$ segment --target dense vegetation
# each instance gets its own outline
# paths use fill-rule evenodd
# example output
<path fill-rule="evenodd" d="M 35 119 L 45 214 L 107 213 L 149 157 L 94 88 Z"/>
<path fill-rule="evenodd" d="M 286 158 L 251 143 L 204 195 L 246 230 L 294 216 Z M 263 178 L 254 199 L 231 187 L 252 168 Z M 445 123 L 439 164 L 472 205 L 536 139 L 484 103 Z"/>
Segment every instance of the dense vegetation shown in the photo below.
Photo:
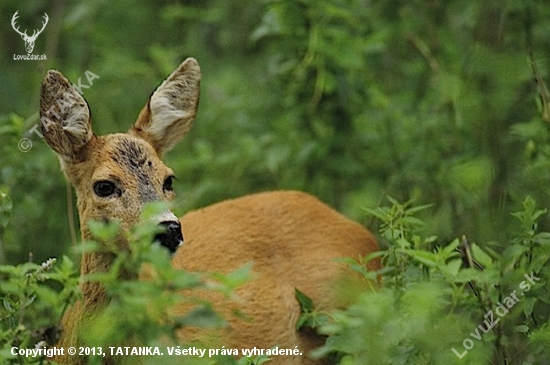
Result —
<path fill-rule="evenodd" d="M 57 68 L 74 81 L 91 87 L 82 90 L 91 108 L 96 132 L 126 131 L 156 85 L 186 56 L 197 57 L 203 71 L 201 106 L 192 132 L 165 160 L 178 175 L 176 213 L 255 191 L 274 189 L 306 190 L 380 234 L 386 267 L 381 274 L 385 289 L 358 295 L 356 305 L 332 315 L 316 312 L 312 303 L 305 303 L 306 323 L 332 336 L 320 353 L 336 353 L 341 364 L 444 364 L 453 363 L 536 364 L 550 362 L 548 270 L 550 218 L 544 207 L 550 206 L 550 94 L 547 87 L 550 65 L 550 8 L 545 0 L 420 0 L 406 1 L 316 0 L 153 1 L 21 2 L 9 0 L 0 3 L 4 20 L 0 27 L 0 248 L 2 298 L 0 344 L 6 346 L 14 340 L 37 341 L 30 334 L 53 324 L 75 292 L 78 252 L 69 248 L 78 240 L 78 222 L 74 222 L 73 201 L 53 154 L 32 128 L 38 123 L 39 85 L 46 69 Z M 540 278 L 492 330 L 476 339 L 469 335 L 526 279 L 525 274 Z M 46 11 L 50 21 L 36 42 L 34 54 L 47 54 L 47 61 L 15 61 L 13 54 L 25 54 L 22 39 L 7 22 L 18 9 L 21 29 L 36 29 Z M 17 146 L 22 137 L 32 140 L 32 150 L 23 153 Z M 474 345 L 461 360 L 450 349 L 463 353 L 467 337 Z M 41 263 L 51 257 L 61 258 L 47 273 Z M 84 72 L 90 71 L 99 76 L 90 86 Z M 143 341 L 150 341 L 172 329 L 161 329 Z"/>

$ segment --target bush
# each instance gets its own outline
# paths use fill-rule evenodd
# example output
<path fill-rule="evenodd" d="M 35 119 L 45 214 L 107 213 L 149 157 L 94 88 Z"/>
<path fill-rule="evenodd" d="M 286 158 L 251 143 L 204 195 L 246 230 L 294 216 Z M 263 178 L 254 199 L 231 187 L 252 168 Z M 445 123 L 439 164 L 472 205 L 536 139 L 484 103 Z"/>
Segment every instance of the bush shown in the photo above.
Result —
<path fill-rule="evenodd" d="M 382 285 L 379 291 L 361 293 L 356 303 L 345 310 L 319 314 L 324 320 L 317 322 L 320 332 L 329 335 L 326 344 L 316 351 L 317 357 L 332 353 L 339 354 L 341 365 L 390 364 L 541 364 L 550 361 L 549 344 L 550 304 L 547 285 L 550 255 L 550 232 L 538 232 L 537 220 L 547 211 L 536 209 L 534 199 L 526 197 L 522 211 L 513 214 L 520 222 L 517 233 L 506 243 L 491 242 L 483 245 L 468 242 L 465 236 L 442 246 L 433 235 L 425 238 L 419 233 L 424 223 L 414 215 L 427 207 L 415 207 L 390 199 L 391 206 L 368 210 L 382 221 L 381 233 L 389 247 L 381 254 L 384 266 L 379 273 Z M 362 268 L 358 263 L 351 263 L 352 268 Z M 372 273 L 366 273 L 366 280 L 372 280 Z"/>
<path fill-rule="evenodd" d="M 296 291 L 304 312 L 296 327 L 312 327 L 329 336 L 325 345 L 315 351 L 314 357 L 331 357 L 335 364 L 538 364 L 548 362 L 550 307 L 547 282 L 550 256 L 550 232 L 539 232 L 537 222 L 547 211 L 536 208 L 534 200 L 528 196 L 524 201 L 523 210 L 512 215 L 518 219 L 517 234 L 505 243 L 492 242 L 485 244 L 471 243 L 464 237 L 442 245 L 435 236 L 425 236 L 425 223 L 417 216 L 430 207 L 402 204 L 390 197 L 391 206 L 367 210 L 381 221 L 381 235 L 388 248 L 357 261 L 344 257 L 352 270 L 362 273 L 367 281 L 379 280 L 381 285 L 378 289 L 355 293 L 356 301 L 349 308 L 320 313 L 303 293 Z M 224 322 L 205 302 L 196 310 L 171 320 L 170 309 L 177 302 L 196 299 L 181 295 L 184 289 L 200 287 L 219 291 L 230 297 L 234 289 L 249 278 L 250 267 L 244 267 L 228 275 L 210 274 L 199 275 L 172 269 L 168 252 L 159 245 L 150 244 L 158 228 L 149 224 L 142 224 L 124 233 L 131 243 L 131 251 L 111 244 L 121 232 L 117 224 L 91 222 L 90 227 L 98 242 L 85 242 L 79 250 L 85 252 L 108 250 L 116 255 L 110 271 L 82 277 L 80 281 L 97 281 L 105 288 L 112 301 L 88 322 L 83 337 L 87 346 L 105 349 L 130 343 L 142 346 L 169 346 L 185 348 L 177 339 L 176 331 L 183 326 L 196 325 L 204 327 L 219 326 Z M 40 364 L 44 359 L 12 355 L 11 348 L 31 349 L 53 344 L 59 335 L 59 323 L 64 311 L 79 297 L 78 279 L 73 261 L 64 256 L 59 264 L 53 258 L 39 265 L 31 262 L 17 266 L 1 265 L 0 272 L 4 279 L 0 285 L 2 300 L 0 338 L 0 359 L 6 364 Z M 154 356 L 146 359 L 145 364 L 170 363 L 211 364 L 260 364 L 270 359 L 266 356 L 236 360 L 229 356 L 209 358 L 177 357 L 166 355 L 162 358 Z M 378 273 L 366 272 L 364 263 L 379 256 L 385 265 Z M 100 364 L 103 356 L 90 356 L 90 364 Z M 156 211 L 154 207 L 145 211 L 144 220 Z"/>
<path fill-rule="evenodd" d="M 27 357 L 11 354 L 12 347 L 23 349 L 36 349 L 55 345 L 61 330 L 60 321 L 65 311 L 80 296 L 79 282 L 98 282 L 104 287 L 110 299 L 110 304 L 91 317 L 81 319 L 85 331 L 80 333 L 86 346 L 95 349 L 89 358 L 89 364 L 101 364 L 103 354 L 111 347 L 133 344 L 141 346 L 172 346 L 179 349 L 186 347 L 177 341 L 176 333 L 179 328 L 191 325 L 203 327 L 221 326 L 224 320 L 212 310 L 210 303 L 202 302 L 195 310 L 175 319 L 170 313 L 171 307 L 182 301 L 196 301 L 196 298 L 182 295 L 182 290 L 201 287 L 208 290 L 215 290 L 231 298 L 234 288 L 248 280 L 251 267 L 247 266 L 225 275 L 212 273 L 202 275 L 172 268 L 168 252 L 161 245 L 150 245 L 159 228 L 151 222 L 150 218 L 159 212 L 160 206 L 152 205 L 144 210 L 142 223 L 127 232 L 122 232 L 116 220 L 110 223 L 90 222 L 90 228 L 97 241 L 85 242 L 77 248 L 79 252 L 108 252 L 114 254 L 115 260 L 107 272 L 91 274 L 78 278 L 73 262 L 65 256 L 59 265 L 56 259 L 51 259 L 41 264 L 28 263 L 16 266 L 5 265 L 0 267 L 0 273 L 4 277 L 0 287 L 3 304 L 0 314 L 2 319 L 0 331 L 0 359 L 3 364 L 42 364 L 45 356 Z M 221 364 L 237 364 L 231 356 L 200 359 L 196 356 L 187 361 L 193 364 L 210 364 L 214 361 Z M 156 356 L 146 359 L 146 363 L 181 364 L 183 358 L 166 354 L 161 358 Z M 121 233 L 130 241 L 131 250 L 119 247 L 115 242 Z M 251 358 L 249 363 L 260 364 L 262 359 Z M 248 364 L 244 358 L 238 364 Z M 132 357 L 122 358 L 131 363 Z"/>

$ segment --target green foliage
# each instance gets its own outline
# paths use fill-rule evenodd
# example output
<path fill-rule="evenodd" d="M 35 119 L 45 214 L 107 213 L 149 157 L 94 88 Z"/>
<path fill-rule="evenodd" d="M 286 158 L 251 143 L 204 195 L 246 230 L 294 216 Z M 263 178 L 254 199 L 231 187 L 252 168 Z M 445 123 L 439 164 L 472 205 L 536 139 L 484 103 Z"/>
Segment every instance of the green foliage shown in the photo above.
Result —
<path fill-rule="evenodd" d="M 302 314 L 296 323 L 296 329 L 300 331 L 303 327 L 316 328 L 327 323 L 329 319 L 326 313 L 320 312 L 315 309 L 313 301 L 302 292 L 295 287 L 295 292 L 296 298 L 300 306 Z"/>
<path fill-rule="evenodd" d="M 384 289 L 377 293 L 364 293 L 357 302 L 345 311 L 333 313 L 334 322 L 320 328 L 322 332 L 331 336 L 323 347 L 317 351 L 317 355 L 323 355 L 329 352 L 336 351 L 344 354 L 340 362 L 341 365 L 358 364 L 480 364 L 490 353 L 484 344 L 479 344 L 461 361 L 450 349 L 460 343 L 476 325 L 472 320 L 454 314 L 450 311 L 446 292 L 441 285 L 433 283 L 414 283 L 409 286 L 407 292 L 398 299 L 390 289 Z"/>
<path fill-rule="evenodd" d="M 35 263 L 70 252 L 74 198 L 68 193 L 55 157 L 34 129 L 38 123 L 39 85 L 45 69 L 57 68 L 75 82 L 88 70 L 100 76 L 84 94 L 92 110 L 94 129 L 99 134 L 127 130 L 153 89 L 186 56 L 197 56 L 203 71 L 201 105 L 195 125 L 183 143 L 165 158 L 178 177 L 176 210 L 181 213 L 227 198 L 268 189 L 297 189 L 311 192 L 354 219 L 366 222 L 369 214 L 379 219 L 386 250 L 361 259 L 342 259 L 354 270 L 373 281 L 377 274 L 365 271 L 365 262 L 379 256 L 383 261 L 384 290 L 361 297 L 362 303 L 387 303 L 379 319 L 359 304 L 340 316 L 358 325 L 338 328 L 361 339 L 366 326 L 387 323 L 402 329 L 400 343 L 369 339 L 369 343 L 392 346 L 395 363 L 437 361 L 426 356 L 436 320 L 452 326 L 450 313 L 462 315 L 457 332 L 483 322 L 483 313 L 508 296 L 532 272 L 547 279 L 550 217 L 542 212 L 550 205 L 550 151 L 548 78 L 550 66 L 550 9 L 543 0 L 496 1 L 460 0 L 436 1 L 294 0 L 216 0 L 177 2 L 148 1 L 26 2 L 7 0 L 0 3 L 0 12 L 8 17 L 18 10 L 23 28 L 32 29 L 45 11 L 50 17 L 49 25 L 36 41 L 35 53 L 46 53 L 47 61 L 12 61 L 13 54 L 24 53 L 22 41 L 6 21 L 0 29 L 1 88 L 0 93 L 0 264 L 20 265 L 32 252 Z M 494 334 L 486 333 L 471 351 L 492 356 L 494 364 L 516 352 L 516 361 L 534 362 L 526 353 L 543 363 L 549 346 L 548 294 L 545 283 L 534 286 L 502 321 Z M 120 270 L 133 272 L 147 260 L 167 264 L 161 251 L 137 253 L 153 231 L 135 233 L 137 250 L 114 252 L 121 257 L 112 273 L 91 279 L 112 282 L 117 319 L 134 329 L 153 318 L 125 319 L 120 308 L 139 309 L 146 294 L 172 301 L 170 289 L 160 295 L 159 288 L 179 276 L 160 270 L 157 289 L 127 283 L 119 288 L 114 279 Z M 3 274 L 8 282 L 20 282 L 21 293 L 9 292 L 9 304 L 19 308 L 36 285 L 38 293 L 70 287 L 75 283 L 29 282 L 16 271 Z M 19 340 L 30 344 L 29 330 L 50 327 L 38 313 L 48 305 L 38 296 L 25 311 Z M 311 308 L 302 298 L 302 326 L 314 326 L 333 318 Z M 244 268 L 226 281 L 218 276 L 216 288 L 228 295 L 250 268 Z M 417 314 L 413 299 L 424 294 L 438 304 L 433 312 Z M 406 318 L 395 313 L 395 305 L 417 315 L 428 326 L 408 327 Z M 206 304 L 204 310 L 180 322 L 217 322 Z M 107 241 L 119 228 L 95 224 L 97 237 Z M 389 194 L 391 206 L 365 211 L 362 206 L 375 206 Z M 338 351 L 347 349 L 332 328 L 328 328 Z M 23 137 L 32 142 L 32 149 L 23 153 L 18 146 Z M 98 243 L 85 243 L 83 250 L 99 250 Z M 18 315 L 11 314 L 11 325 L 21 325 Z M 360 361 L 348 355 L 341 362 Z M 135 298 L 134 307 L 123 298 Z M 475 361 L 470 353 L 462 360 Z M 442 340 L 449 340 L 441 326 Z"/>
<path fill-rule="evenodd" d="M 2 189 L 0 189 L 0 264 L 4 263 L 5 261 L 4 246 L 2 240 L 3 235 L 6 228 L 9 222 L 11 214 L 13 207 L 13 202 L 10 196 Z"/>
<path fill-rule="evenodd" d="M 374 206 L 386 195 L 435 205 L 425 218 L 433 233 L 448 240 L 466 233 L 476 241 L 504 240 L 512 221 L 508 213 L 518 208 L 524 196 L 531 195 L 544 207 L 550 203 L 548 187 L 550 143 L 545 111 L 550 103 L 546 90 L 550 52 L 550 11 L 541 0 L 490 2 L 452 0 L 443 2 L 371 2 L 360 0 L 218 1 L 179 3 L 120 1 L 104 9 L 105 2 L 24 4 L 9 0 L 0 4 L 0 11 L 10 15 L 18 9 L 24 26 L 46 13 L 50 14 L 49 31 L 38 38 L 36 49 L 47 54 L 47 62 L 10 62 L 0 74 L 4 86 L 0 99 L 0 185 L 7 187 L 14 202 L 12 218 L 3 239 L 7 259 L 14 263 L 23 262 L 29 250 L 40 260 L 65 253 L 71 241 L 66 199 L 71 202 L 53 156 L 37 133 L 31 132 L 38 121 L 38 87 L 45 68 L 60 68 L 74 83 L 88 70 L 100 76 L 84 94 L 94 115 L 94 129 L 98 134 L 126 130 L 154 88 L 185 56 L 197 56 L 203 70 L 201 105 L 195 126 L 180 147 L 166 157 L 180 179 L 176 209 L 181 212 L 255 191 L 274 189 L 307 190 L 358 221 L 367 219 L 360 205 Z M 0 30 L 3 47 L 0 56 L 7 59 L 22 51 L 21 39 L 8 25 Z M 32 142 L 32 149 L 24 154 L 16 147 L 23 136 Z M 550 226 L 546 216 L 540 224 Z"/>
<path fill-rule="evenodd" d="M 30 262 L 16 266 L 4 265 L 0 266 L 0 296 L 2 303 L 0 310 L 0 363 L 5 364 L 42 364 L 43 357 L 28 357 L 11 354 L 12 346 L 23 349 L 42 348 L 53 344 L 59 339 L 59 323 L 64 312 L 79 294 L 78 283 L 75 265 L 68 257 L 64 256 L 60 264 L 56 264 L 56 259 L 52 258 L 40 264 Z"/>
<path fill-rule="evenodd" d="M 107 349 L 112 346 L 126 346 L 130 343 L 136 346 L 184 346 L 177 340 L 177 330 L 187 326 L 198 326 L 204 328 L 212 328 L 224 326 L 225 320 L 213 311 L 211 304 L 183 292 L 188 289 L 199 288 L 220 292 L 231 301 L 234 289 L 246 282 L 250 277 L 251 265 L 247 265 L 228 274 L 210 273 L 200 274 L 174 269 L 170 262 L 170 256 L 167 250 L 158 244 L 150 245 L 160 228 L 149 219 L 166 208 L 164 204 L 149 204 L 144 210 L 140 224 L 127 231 L 122 231 L 117 222 L 90 222 L 89 227 L 97 242 L 91 242 L 83 247 L 88 252 L 98 252 L 111 254 L 114 259 L 107 272 L 89 274 L 83 277 L 84 282 L 98 282 L 105 289 L 110 300 L 108 305 L 90 318 L 86 319 L 86 331 L 81 333 L 84 342 L 89 346 Z M 170 314 L 174 306 L 183 302 L 190 302 L 198 304 L 195 309 L 178 317 Z M 218 359 L 193 357 L 187 361 L 192 364 L 211 364 L 215 361 L 220 361 L 226 365 L 234 362 L 229 358 Z M 166 364 L 181 363 L 181 357 L 165 355 L 161 361 Z M 130 242 L 130 248 L 120 247 L 117 243 L 121 234 Z M 146 364 L 154 364 L 161 360 L 156 355 L 145 360 Z M 101 363 L 103 356 L 90 356 L 91 364 Z M 124 361 L 131 361 L 131 357 L 123 358 Z"/>
<path fill-rule="evenodd" d="M 251 265 L 247 265 L 228 274 L 210 273 L 198 274 L 172 268 L 168 251 L 158 244 L 150 244 L 160 228 L 149 219 L 166 207 L 162 204 L 151 204 L 146 207 L 142 216 L 142 222 L 128 231 L 122 231 L 118 222 L 90 222 L 89 227 L 96 240 L 83 243 L 77 250 L 83 254 L 99 253 L 112 255 L 113 261 L 107 271 L 87 275 L 80 278 L 80 283 L 99 283 L 110 299 L 109 304 L 87 318 L 82 319 L 86 330 L 80 334 L 86 346 L 103 349 L 102 354 L 92 353 L 89 357 L 89 364 L 101 364 L 105 353 L 112 346 L 133 344 L 137 346 L 183 346 L 177 339 L 177 330 L 186 326 L 213 327 L 224 326 L 225 320 L 212 310 L 211 304 L 188 294 L 182 294 L 186 289 L 197 288 L 216 291 L 233 300 L 233 290 L 250 279 Z M 0 266 L 0 273 L 3 277 L 0 283 L 0 293 L 2 300 L 0 338 L 0 359 L 3 364 L 43 364 L 44 356 L 30 357 L 11 355 L 11 348 L 32 349 L 54 344 L 58 339 L 61 329 L 59 324 L 63 314 L 79 295 L 78 278 L 73 262 L 65 256 L 60 264 L 56 265 L 56 259 L 51 259 L 40 265 L 28 263 L 17 266 Z M 267 356 L 243 358 L 238 361 L 226 356 L 209 358 L 190 357 L 185 363 L 196 364 L 261 364 L 269 360 Z M 157 355 L 146 359 L 144 364 L 155 364 L 161 361 L 166 364 L 181 364 L 182 358 L 165 353 L 161 360 Z M 176 318 L 170 313 L 174 306 L 185 301 L 197 304 L 197 308 Z M 116 245 L 122 234 L 130 243 L 130 249 Z M 58 283 L 57 288 L 52 288 L 52 282 Z M 132 356 L 123 361 L 132 361 Z"/>
<path fill-rule="evenodd" d="M 5 229 L 8 224 L 11 213 L 13 206 L 13 202 L 10 196 L 6 193 L 2 191 L 0 193 L 0 228 Z"/>
<path fill-rule="evenodd" d="M 271 361 L 271 359 L 266 355 L 258 355 L 260 356 L 250 357 L 243 357 L 238 360 L 236 364 L 237 365 L 259 365 L 267 363 Z"/>
<path fill-rule="evenodd" d="M 303 313 L 301 320 L 329 336 L 327 343 L 313 353 L 318 357 L 339 354 L 339 364 L 509 364 L 544 363 L 548 361 L 548 326 L 550 322 L 547 281 L 549 270 L 550 251 L 547 246 L 548 232 L 537 232 L 537 222 L 547 210 L 536 208 L 534 200 L 527 196 L 522 211 L 513 214 L 521 222 L 521 228 L 505 247 L 497 251 L 483 246 L 468 243 L 465 237 L 445 245 L 432 248 L 422 244 L 437 241 L 434 237 L 422 240 L 418 229 L 423 226 L 422 221 L 414 217 L 414 213 L 424 210 L 425 206 L 414 207 L 409 203 L 402 204 L 390 197 L 391 206 L 368 210 L 382 221 L 381 234 L 387 238 L 388 248 L 381 256 L 384 266 L 378 273 L 382 285 L 381 289 L 361 293 L 356 303 L 346 309 L 325 313 L 316 311 L 311 300 L 300 293 L 298 297 Z M 323 322 L 316 322 L 310 318 L 323 318 Z M 365 276 L 366 280 L 373 280 L 373 276 Z"/>

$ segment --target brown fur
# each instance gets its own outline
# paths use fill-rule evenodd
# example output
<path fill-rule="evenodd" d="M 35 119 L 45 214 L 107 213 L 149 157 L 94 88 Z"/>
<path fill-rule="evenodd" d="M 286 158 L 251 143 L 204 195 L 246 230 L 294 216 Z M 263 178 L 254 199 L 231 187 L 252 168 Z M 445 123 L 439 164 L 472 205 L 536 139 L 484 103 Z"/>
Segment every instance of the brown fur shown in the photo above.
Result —
<path fill-rule="evenodd" d="M 237 290 L 240 301 L 231 302 L 212 292 L 194 293 L 214 302 L 215 308 L 228 319 L 228 327 L 215 333 L 215 337 L 228 348 L 270 348 L 277 345 L 283 348 L 299 348 L 304 354 L 293 358 L 276 356 L 271 364 L 321 364 L 309 359 L 305 354 L 322 343 L 322 339 L 310 333 L 295 331 L 295 324 L 301 312 L 294 293 L 295 287 L 309 295 L 320 309 L 330 309 L 344 304 L 339 294 L 346 291 L 341 288 L 354 285 L 353 275 L 341 264 L 335 263 L 335 259 L 345 257 L 358 258 L 378 249 L 375 239 L 366 229 L 344 217 L 315 198 L 304 193 L 283 191 L 257 194 L 223 202 L 189 213 L 180 219 L 185 239 L 185 245 L 178 250 L 173 260 L 174 267 L 194 271 L 228 272 L 252 261 L 254 279 Z M 93 134 L 88 106 L 63 75 L 56 71 L 49 71 L 43 82 L 41 98 L 41 118 L 46 141 L 59 156 L 64 173 L 76 190 L 83 239 L 91 238 L 86 223 L 89 219 L 119 219 L 125 229 L 136 224 L 144 204 L 153 201 L 171 201 L 174 193 L 163 189 L 163 181 L 173 173 L 160 159 L 163 153 L 173 147 L 188 131 L 195 116 L 199 98 L 200 69 L 195 59 L 186 59 L 156 90 L 128 133 L 97 136 Z M 82 322 L 98 308 L 108 304 L 108 298 L 99 284 L 83 284 L 83 298 L 66 315 L 63 321 L 64 331 L 59 345 L 65 348 L 79 344 L 78 335 Z M 107 254 L 93 253 L 82 256 L 81 271 L 82 275 L 108 270 L 113 258 Z M 112 181 L 116 187 L 115 193 L 107 197 L 98 196 L 93 187 L 97 181 Z M 182 341 L 198 338 L 211 339 L 209 332 L 192 328 L 181 330 Z M 85 364 L 82 358 L 60 357 L 55 360 L 63 364 Z M 182 304 L 175 312 L 184 313 L 192 308 Z M 370 262 L 369 269 L 380 268 L 378 262 Z M 58 102 L 60 98 L 68 98 L 70 104 Z M 244 315 L 239 317 L 232 315 L 236 309 Z"/>

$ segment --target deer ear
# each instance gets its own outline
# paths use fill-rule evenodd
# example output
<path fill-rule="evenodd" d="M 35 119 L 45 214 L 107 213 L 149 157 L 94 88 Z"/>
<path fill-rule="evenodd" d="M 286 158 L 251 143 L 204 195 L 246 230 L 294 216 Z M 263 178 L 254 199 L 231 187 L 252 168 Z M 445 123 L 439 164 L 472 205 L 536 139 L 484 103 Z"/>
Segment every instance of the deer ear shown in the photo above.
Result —
<path fill-rule="evenodd" d="M 152 145 L 159 155 L 173 148 L 177 142 L 184 137 L 191 127 L 196 114 L 199 100 L 201 71 L 197 61 L 192 58 L 188 58 L 154 91 L 147 104 L 140 113 L 136 122 L 128 132 L 143 139 Z"/>
<path fill-rule="evenodd" d="M 86 102 L 76 89 L 60 72 L 53 70 L 49 70 L 46 75 L 41 86 L 40 110 L 41 128 L 45 139 L 48 144 L 59 156 L 63 161 L 71 163 L 78 162 L 84 158 L 83 154 L 86 146 L 91 140 L 93 135 L 90 114 L 88 106 Z"/>

